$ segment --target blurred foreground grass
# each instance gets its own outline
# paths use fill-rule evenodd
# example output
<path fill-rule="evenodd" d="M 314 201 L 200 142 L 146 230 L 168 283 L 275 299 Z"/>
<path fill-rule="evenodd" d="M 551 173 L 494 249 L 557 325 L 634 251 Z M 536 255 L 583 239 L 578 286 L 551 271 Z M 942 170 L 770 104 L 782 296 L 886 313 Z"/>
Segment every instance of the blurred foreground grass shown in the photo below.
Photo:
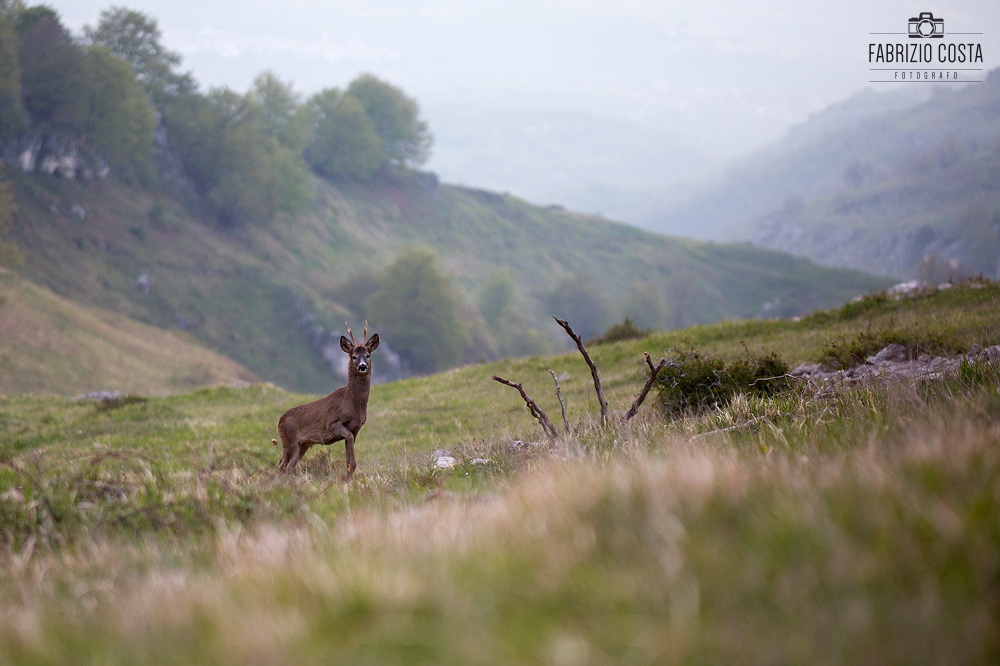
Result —
<path fill-rule="evenodd" d="M 0 662 L 6 663 L 848 663 L 997 663 L 1000 655 L 1000 374 L 989 366 L 969 365 L 954 379 L 918 384 L 899 382 L 819 393 L 806 386 L 773 398 L 742 395 L 725 408 L 668 422 L 649 404 L 628 427 L 597 428 L 589 377 L 578 355 L 479 366 L 376 388 L 359 447 L 359 471 L 349 487 L 339 482 L 343 449 L 311 451 L 297 476 L 279 477 L 270 437 L 280 411 L 302 399 L 269 386 L 212 389 L 106 411 L 56 398 L 0 397 Z M 733 358 L 749 349 L 780 352 L 792 364 L 820 357 L 825 341 L 885 323 L 943 327 L 965 343 L 995 344 L 1000 325 L 994 285 L 899 301 L 868 301 L 797 322 L 736 322 L 592 349 L 614 407 L 624 408 L 643 378 L 638 352 L 693 344 Z M 575 429 L 556 447 L 510 448 L 511 440 L 541 437 L 516 394 L 487 380 L 494 373 L 523 382 L 553 418 L 559 415 L 546 370 L 571 374 L 562 382 Z M 450 449 L 459 462 L 453 470 L 436 470 L 428 456 L 434 448 Z"/>

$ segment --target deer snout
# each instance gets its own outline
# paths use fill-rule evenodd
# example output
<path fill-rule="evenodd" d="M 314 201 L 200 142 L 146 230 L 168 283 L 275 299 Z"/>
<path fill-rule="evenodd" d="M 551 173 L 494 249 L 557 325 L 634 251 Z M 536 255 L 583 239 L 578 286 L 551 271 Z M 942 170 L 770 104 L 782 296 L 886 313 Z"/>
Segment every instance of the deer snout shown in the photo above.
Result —
<path fill-rule="evenodd" d="M 360 361 L 358 365 L 358 372 L 363 373 L 367 373 L 368 369 L 368 364 L 364 361 Z"/>

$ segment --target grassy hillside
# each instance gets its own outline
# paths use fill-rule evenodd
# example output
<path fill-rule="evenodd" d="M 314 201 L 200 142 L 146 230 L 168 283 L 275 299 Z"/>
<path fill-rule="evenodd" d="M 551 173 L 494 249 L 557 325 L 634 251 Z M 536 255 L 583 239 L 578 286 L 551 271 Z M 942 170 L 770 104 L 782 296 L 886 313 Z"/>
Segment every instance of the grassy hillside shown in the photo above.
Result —
<path fill-rule="evenodd" d="M 708 236 L 743 239 L 810 258 L 828 265 L 846 266 L 897 277 L 912 277 L 926 254 L 932 254 L 943 264 L 953 259 L 964 264 L 964 274 L 996 274 L 1000 247 L 995 228 L 1000 209 L 1000 195 L 995 185 L 1000 175 L 1000 75 L 994 70 L 982 84 L 970 84 L 954 91 L 942 88 L 921 104 L 907 104 L 855 122 L 831 123 L 822 116 L 806 124 L 786 140 L 764 150 L 733 169 L 725 181 L 697 196 L 674 215 L 680 221 L 694 224 Z"/>
<path fill-rule="evenodd" d="M 530 206 L 510 196 L 440 185 L 429 174 L 386 174 L 368 184 L 334 184 L 316 179 L 311 207 L 298 217 L 279 219 L 268 227 L 225 232 L 212 229 L 168 198 L 132 189 L 113 179 L 85 183 L 12 173 L 19 209 L 15 239 L 28 258 L 21 271 L 31 279 L 68 298 L 111 310 L 166 329 L 184 329 L 204 344 L 240 362 L 261 377 L 290 388 L 321 392 L 337 381 L 310 338 L 317 322 L 328 331 L 339 331 L 344 319 L 357 318 L 338 302 L 337 287 L 358 270 L 379 270 L 408 245 L 431 246 L 473 304 L 484 281 L 503 266 L 512 270 L 525 298 L 529 323 L 553 327 L 540 297 L 561 279 L 587 273 L 609 297 L 619 300 L 633 280 L 651 281 L 668 299 L 677 326 L 764 314 L 764 303 L 769 303 L 768 316 L 788 316 L 840 303 L 855 295 L 886 286 L 889 282 L 850 271 L 830 270 L 784 254 L 743 245 L 708 244 L 659 236 L 597 218 Z M 74 204 L 85 209 L 85 220 L 72 215 Z M 136 282 L 141 275 L 148 276 L 148 290 L 140 289 Z M 392 346 L 392 331 L 381 331 L 383 341 Z"/>
<path fill-rule="evenodd" d="M 105 663 L 379 662 L 384 663 L 618 663 L 629 660 L 665 663 L 992 663 L 1000 653 L 1000 515 L 995 497 L 1000 487 L 1000 372 L 970 365 L 956 378 L 913 385 L 899 381 L 819 393 L 807 386 L 773 398 L 741 397 L 726 407 L 669 421 L 649 405 L 631 425 L 603 430 L 594 424 L 589 376 L 578 354 L 477 366 L 374 388 L 368 425 L 359 439 L 359 472 L 348 487 L 337 482 L 342 449 L 312 450 L 294 477 L 277 477 L 270 439 L 280 411 L 304 398 L 266 385 L 205 390 L 107 411 L 53 397 L 0 397 L 0 617 L 0 659 L 6 663 L 67 663 L 99 659 Z M 792 362 L 818 358 L 825 342 L 875 327 L 929 324 L 968 345 L 1000 342 L 995 283 L 897 301 L 874 299 L 797 321 L 729 322 L 591 349 L 619 407 L 643 380 L 637 352 L 690 343 L 731 358 L 750 350 L 778 349 Z M 553 451 L 510 449 L 512 438 L 536 440 L 540 433 L 514 392 L 487 379 L 493 372 L 521 380 L 553 415 L 548 368 L 570 373 L 563 383 L 574 428 Z M 459 462 L 453 470 L 435 469 L 428 454 L 435 448 L 449 449 Z"/>
<path fill-rule="evenodd" d="M 253 373 L 231 360 L 207 349 L 187 335 L 166 331 L 130 320 L 123 316 L 70 301 L 0 268 L 0 393 L 54 393 L 66 396 L 97 390 L 113 390 L 150 395 L 163 395 L 205 386 L 241 381 L 260 381 Z"/>

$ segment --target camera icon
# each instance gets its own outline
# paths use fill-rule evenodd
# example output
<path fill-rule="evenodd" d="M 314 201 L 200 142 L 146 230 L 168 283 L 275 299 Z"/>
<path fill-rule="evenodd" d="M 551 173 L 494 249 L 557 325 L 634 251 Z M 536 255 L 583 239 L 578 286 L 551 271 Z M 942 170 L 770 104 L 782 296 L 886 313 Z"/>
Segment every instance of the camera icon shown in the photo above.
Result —
<path fill-rule="evenodd" d="M 932 12 L 921 12 L 918 17 L 910 18 L 908 22 L 908 33 L 910 38 L 942 38 L 944 35 L 944 19 L 934 17 Z"/>

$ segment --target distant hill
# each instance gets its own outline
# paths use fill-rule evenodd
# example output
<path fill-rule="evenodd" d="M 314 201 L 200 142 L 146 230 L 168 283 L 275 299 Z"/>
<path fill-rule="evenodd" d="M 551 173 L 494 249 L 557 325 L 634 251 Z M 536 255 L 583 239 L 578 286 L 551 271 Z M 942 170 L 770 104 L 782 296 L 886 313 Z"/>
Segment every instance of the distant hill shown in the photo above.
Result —
<path fill-rule="evenodd" d="M 65 297 L 113 311 L 164 329 L 184 330 L 203 343 L 246 366 L 261 377 L 290 388 L 315 392 L 328 391 L 337 380 L 322 354 L 322 339 L 339 336 L 344 320 L 354 316 L 343 303 L 338 288 L 357 271 L 381 269 L 408 245 L 426 246 L 435 250 L 445 270 L 455 277 L 468 303 L 475 303 L 480 288 L 495 271 L 508 267 L 523 297 L 527 322 L 540 328 L 553 326 L 542 298 L 559 281 L 587 274 L 615 304 L 635 280 L 650 282 L 668 300 L 671 328 L 738 317 L 789 316 L 832 305 L 890 283 L 861 273 L 828 269 L 789 255 L 742 244 L 707 243 L 660 236 L 599 218 L 530 205 L 510 196 L 440 184 L 432 174 L 387 172 L 367 183 L 332 183 L 315 177 L 311 183 L 314 194 L 307 211 L 295 217 L 280 216 L 272 225 L 221 231 L 191 217 L 184 207 L 167 197 L 132 188 L 111 177 L 93 182 L 66 181 L 44 175 L 11 174 L 19 208 L 15 239 L 28 258 L 20 272 Z M 392 331 L 381 331 L 383 341 L 392 346 Z"/>
<path fill-rule="evenodd" d="M 231 360 L 209 350 L 187 335 L 163 330 L 130 320 L 121 315 L 74 303 L 7 271 L 0 270 L 0 394 L 21 393 L 47 393 L 74 395 L 94 390 L 112 390 L 149 395 L 162 395 L 187 391 L 196 388 L 240 381 L 260 381 L 253 373 Z"/>
<path fill-rule="evenodd" d="M 842 108 L 820 116 L 733 170 L 723 184 L 710 188 L 676 211 L 661 227 L 683 220 L 709 237 L 745 240 L 808 257 L 822 263 L 859 269 L 899 278 L 921 275 L 931 278 L 977 274 L 997 275 L 1000 250 L 996 225 L 1000 224 L 1000 69 L 992 71 L 985 83 L 968 85 L 958 90 L 935 88 L 935 94 L 921 103 L 888 94 L 883 105 L 871 104 L 854 118 Z"/>

